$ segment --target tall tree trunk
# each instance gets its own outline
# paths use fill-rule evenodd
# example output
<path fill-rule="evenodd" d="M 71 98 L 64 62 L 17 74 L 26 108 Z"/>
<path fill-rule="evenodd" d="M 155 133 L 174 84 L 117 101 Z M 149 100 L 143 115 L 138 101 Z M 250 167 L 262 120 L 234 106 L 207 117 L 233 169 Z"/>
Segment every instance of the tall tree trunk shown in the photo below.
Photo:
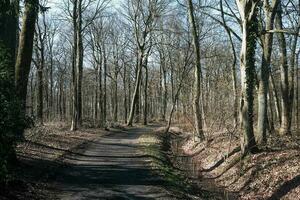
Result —
<path fill-rule="evenodd" d="M 53 47 L 51 43 L 49 46 L 50 62 L 50 99 L 49 104 L 50 120 L 52 120 L 54 116 L 53 116 L 52 112 L 54 112 L 53 106 L 54 108 L 53 101 L 54 103 L 53 88 L 54 84 L 53 71 Z"/>
<path fill-rule="evenodd" d="M 44 98 L 43 100 L 44 94 L 43 96 L 44 88 L 44 80 L 43 75 L 44 77 L 45 61 L 45 42 L 47 31 L 45 19 L 45 12 L 43 12 L 42 20 L 43 26 L 43 32 L 38 21 L 37 19 L 37 32 L 36 36 L 37 38 L 36 42 L 38 58 L 37 69 L 37 83 L 38 87 L 37 102 L 37 120 L 40 125 L 43 125 L 43 114 Z"/>
<path fill-rule="evenodd" d="M 48 69 L 44 70 L 43 71 L 43 75 L 44 79 L 42 83 L 43 84 L 43 88 L 44 92 L 43 93 L 45 97 L 46 115 L 46 119 L 49 120 L 50 112 L 50 104 L 49 91 L 49 87 L 47 79 L 48 81 L 49 77 L 49 73 Z M 44 115 L 43 118 L 44 119 L 45 119 Z M 46 81 L 44 81 L 45 79 Z"/>
<path fill-rule="evenodd" d="M 185 75 L 186 71 L 184 69 L 183 72 L 181 75 L 179 85 L 178 85 L 176 93 L 174 92 L 176 91 L 171 91 L 173 95 L 172 101 L 172 105 L 170 113 L 168 119 L 167 125 L 165 131 L 166 134 L 169 130 L 171 126 L 173 113 L 174 113 L 176 104 L 178 100 L 180 92 L 182 88 L 184 77 L 185 79 L 186 73 Z"/>
<path fill-rule="evenodd" d="M 102 63 L 103 59 L 101 57 L 101 59 L 98 70 L 99 70 L 98 74 L 99 80 L 99 110 L 100 108 L 99 112 L 99 116 L 100 120 L 99 126 L 102 128 L 104 124 L 103 123 L 103 91 L 102 76 L 103 78 L 102 67 L 103 66 Z"/>
<path fill-rule="evenodd" d="M 270 133 L 272 134 L 274 132 L 275 128 L 274 121 L 274 117 L 273 112 L 274 114 L 273 104 L 271 104 L 275 101 L 274 100 L 271 90 L 269 88 L 268 95 L 268 103 L 270 112 L 268 113 L 270 113 L 269 116 L 270 116 L 268 120 L 269 122 Z"/>
<path fill-rule="evenodd" d="M 268 107 L 268 101 L 269 81 L 269 77 L 271 57 L 273 38 L 273 33 L 267 33 L 262 36 L 262 48 L 263 46 L 262 58 L 261 69 L 259 78 L 258 99 L 258 118 L 257 131 L 255 136 L 258 145 L 266 144 L 267 138 L 266 134 L 267 128 L 267 123 L 268 117 L 267 113 Z M 268 1 L 264 1 L 265 20 L 266 24 L 265 30 L 271 30 L 273 27 L 276 11 L 276 9 L 278 2 L 277 0 L 273 0 L 271 9 L 270 11 L 270 6 Z"/>
<path fill-rule="evenodd" d="M 163 101 L 163 109 L 162 118 L 165 122 L 166 119 L 167 105 L 168 98 L 167 100 L 168 96 L 167 80 L 167 72 L 165 68 L 166 68 L 165 64 L 162 68 L 163 78 L 163 97 L 162 95 Z"/>
<path fill-rule="evenodd" d="M 15 164 L 17 160 L 15 149 L 14 141 L 12 140 L 15 136 L 19 136 L 23 137 L 23 129 L 20 125 L 19 121 L 24 119 L 18 116 L 21 110 L 19 106 L 14 105 L 17 101 L 18 95 L 15 94 L 14 79 L 15 54 L 16 50 L 17 25 L 18 15 L 18 1 L 8 0 L 2 0 L 0 3 L 0 97 L 1 101 L 0 106 L 1 113 L 0 114 L 0 158 L 1 173 L 0 174 L 1 188 L 5 188 L 5 181 L 7 180 L 7 176 L 10 169 L 11 164 Z M 15 117 L 12 119 L 10 118 Z"/>
<path fill-rule="evenodd" d="M 1 17 L 0 22 L 0 48 L 1 52 L 0 65 L 0 74 L 2 75 L 6 74 L 5 75 L 11 83 L 13 86 L 15 75 L 15 69 L 16 51 L 17 43 L 16 45 L 17 35 L 18 18 L 19 6 L 19 0 L 2 0 L 0 3 L 0 13 Z"/>
<path fill-rule="evenodd" d="M 163 92 L 163 85 L 162 80 L 163 82 L 162 75 L 162 71 L 163 65 L 162 67 L 164 60 L 163 62 L 163 57 L 161 52 L 159 50 L 160 61 L 159 76 L 159 87 L 158 91 L 159 101 L 160 102 L 159 107 L 160 118 L 163 120 L 166 117 L 163 114 L 163 94 L 162 96 Z"/>
<path fill-rule="evenodd" d="M 148 121 L 147 116 L 148 118 L 148 65 L 147 67 L 148 59 L 148 55 L 145 59 L 145 65 L 144 63 L 145 71 L 145 77 L 144 94 L 144 110 L 143 115 L 144 113 L 143 120 L 143 124 L 146 125 L 147 125 Z"/>
<path fill-rule="evenodd" d="M 232 81 L 234 97 L 233 96 L 234 106 L 233 104 L 234 108 L 232 109 L 234 109 L 233 113 L 234 119 L 234 126 L 235 128 L 238 127 L 238 94 L 237 85 L 236 70 L 236 66 L 235 68 L 236 62 L 236 58 L 234 58 L 234 61 L 233 61 L 231 70 L 232 74 Z M 236 57 L 235 55 L 234 57 Z"/>
<path fill-rule="evenodd" d="M 241 84 L 241 104 L 240 102 L 241 123 L 240 121 L 242 135 L 241 140 L 242 154 L 244 155 L 248 152 L 256 152 L 256 143 L 254 135 L 253 126 L 253 107 L 254 95 L 253 95 L 255 76 L 255 64 L 254 62 L 255 58 L 256 36 L 255 31 L 257 30 L 256 17 L 256 8 L 258 1 L 236 0 L 242 21 L 242 45 L 240 55 Z"/>
<path fill-rule="evenodd" d="M 202 115 L 200 106 L 201 86 L 200 87 L 201 81 L 201 67 L 200 54 L 199 39 L 197 31 L 196 25 L 192 0 L 187 0 L 188 5 L 189 21 L 192 33 L 194 50 L 196 59 L 195 66 L 195 74 L 194 97 L 193 101 L 194 111 L 195 123 L 196 135 L 202 140 L 204 140 L 204 135 L 202 127 L 203 123 L 202 122 Z"/>
<path fill-rule="evenodd" d="M 299 100 L 300 102 L 299 95 L 299 71 L 300 73 L 299 68 L 299 59 L 300 51 L 299 49 L 297 54 L 296 61 L 296 98 L 295 96 L 296 103 L 296 131 L 298 132 L 300 131 L 299 129 L 300 125 L 299 114 L 300 109 L 299 106 Z"/>
<path fill-rule="evenodd" d="M 127 101 L 127 89 L 126 85 L 127 81 L 127 68 L 125 63 L 124 62 L 123 60 L 123 79 L 124 99 L 123 106 L 124 104 L 124 122 L 127 123 L 127 116 L 128 112 Z"/>
<path fill-rule="evenodd" d="M 116 122 L 118 121 L 118 75 L 117 66 L 115 65 L 114 79 L 113 83 L 114 81 L 113 98 L 113 121 Z"/>
<path fill-rule="evenodd" d="M 281 54 L 280 63 L 280 67 L 281 83 L 280 81 L 281 88 L 281 92 L 282 96 L 281 101 L 281 110 L 282 112 L 281 117 L 281 121 L 280 134 L 282 135 L 286 135 L 291 133 L 290 126 L 290 120 L 289 89 L 288 70 L 287 56 L 286 41 L 285 37 L 283 33 L 278 33 L 278 37 L 280 53 Z M 279 3 L 276 16 L 276 28 L 281 30 L 282 28 L 283 30 L 282 21 L 282 6 L 280 1 Z"/>
<path fill-rule="evenodd" d="M 70 96 L 68 96 L 67 91 L 67 87 L 64 83 L 63 86 L 64 84 L 63 88 L 63 92 L 64 90 L 63 95 L 63 120 L 66 120 L 67 118 L 67 114 L 66 116 L 67 110 L 67 103 L 68 105 L 67 100 L 67 96 L 69 100 L 70 98 Z"/>
<path fill-rule="evenodd" d="M 98 92 L 99 88 L 98 83 L 99 82 L 98 79 L 98 67 L 97 69 L 95 75 L 95 84 L 96 82 L 94 90 L 95 95 L 94 106 L 93 119 L 94 117 L 94 126 L 98 125 L 97 124 L 98 114 L 98 95 L 99 97 Z M 101 66 L 97 66 L 99 67 Z"/>
<path fill-rule="evenodd" d="M 103 61 L 104 73 L 104 77 L 103 94 L 103 112 L 102 123 L 105 127 L 106 122 L 107 112 L 107 106 L 106 108 L 107 100 L 107 88 L 106 90 L 107 86 L 107 63 L 106 50 L 104 45 L 103 48 Z"/>
<path fill-rule="evenodd" d="M 140 116 L 141 100 L 141 83 L 140 81 L 139 87 L 138 87 L 136 95 L 137 97 L 135 105 L 135 114 L 134 121 L 137 123 L 141 122 L 140 121 Z M 140 78 L 142 81 L 142 74 L 141 72 L 141 78 Z"/>
<path fill-rule="evenodd" d="M 145 76 L 144 93 L 144 103 L 143 120 L 143 124 L 146 125 L 147 125 L 148 121 L 148 81 L 149 77 L 148 66 L 148 60 L 149 56 L 152 46 L 152 41 L 150 41 L 150 46 L 147 51 L 143 62 L 143 66 L 145 69 Z"/>
<path fill-rule="evenodd" d="M 128 89 L 128 94 L 127 97 L 128 95 L 127 108 L 130 109 L 131 101 L 132 91 L 131 82 L 131 78 L 129 74 L 128 76 L 128 82 L 127 80 L 128 84 L 128 87 L 127 85 Z M 128 116 L 127 117 L 127 121 L 126 119 L 127 122 L 125 123 L 128 123 Z M 129 109 L 128 111 L 130 111 Z M 128 113 L 126 114 L 128 115 Z"/>
<path fill-rule="evenodd" d="M 32 58 L 33 45 L 33 41 L 35 29 L 35 23 L 37 18 L 38 12 L 39 0 L 25 0 L 25 8 L 23 16 L 23 21 L 22 28 L 20 36 L 19 41 L 18 55 L 16 59 L 15 74 L 15 82 L 17 93 L 21 100 L 21 104 L 23 115 L 25 115 L 26 111 L 26 103 L 27 89 L 28 79 Z"/>
<path fill-rule="evenodd" d="M 280 102 L 277 89 L 275 83 L 274 78 L 272 73 L 270 73 L 270 82 L 272 87 L 273 95 L 274 93 L 275 103 L 276 113 L 279 123 L 280 125 L 281 123 L 281 111 Z"/>
<path fill-rule="evenodd" d="M 77 103 L 78 121 L 78 125 L 81 126 L 82 122 L 82 86 L 83 66 L 83 50 L 82 31 L 82 0 L 77 0 L 77 39 L 76 43 L 77 47 L 76 66 L 77 70 L 77 97 L 78 101 Z"/>
<path fill-rule="evenodd" d="M 40 125 L 43 125 L 43 66 L 42 62 L 43 62 L 41 58 L 40 66 L 37 70 L 37 83 L 38 87 L 37 102 L 37 120 Z"/>
<path fill-rule="evenodd" d="M 295 86 L 295 82 L 297 79 L 297 75 L 295 78 L 295 62 L 297 58 L 297 53 L 296 53 L 298 41 L 298 35 L 295 35 L 292 41 L 292 46 L 291 50 L 290 63 L 291 71 L 290 73 L 291 81 L 289 95 L 289 127 L 291 130 L 293 116 L 294 98 L 295 93 L 294 92 Z M 300 29 L 300 16 L 298 22 L 299 23 L 297 29 L 296 28 L 296 33 L 299 33 Z M 300 4 L 299 7 L 300 9 Z"/>
<path fill-rule="evenodd" d="M 33 73 L 30 80 L 30 88 L 31 96 L 30 94 L 31 100 L 31 117 L 35 116 L 34 115 L 34 84 L 33 86 L 34 81 L 33 80 L 34 78 Z"/>
<path fill-rule="evenodd" d="M 138 54 L 137 73 L 136 78 L 134 91 L 131 103 L 130 111 L 128 120 L 127 125 L 128 126 L 132 126 L 133 122 L 134 115 L 135 111 L 135 108 L 137 104 L 139 96 L 138 92 L 140 87 L 142 71 L 142 67 L 144 54 L 144 50 L 142 49 L 140 49 Z"/>
<path fill-rule="evenodd" d="M 78 103 L 77 92 L 77 75 L 76 77 L 77 72 L 76 68 L 77 52 L 77 43 L 76 45 L 77 39 L 77 0 L 74 0 L 73 3 L 73 14 L 72 18 L 73 28 L 73 43 L 72 62 L 72 87 L 73 91 L 72 98 L 71 117 L 71 131 L 76 131 L 78 128 L 78 111 L 77 107 Z"/>
<path fill-rule="evenodd" d="M 59 84 L 59 94 L 58 101 L 59 101 L 58 105 L 59 111 L 60 121 L 64 120 L 63 119 L 63 78 L 61 77 Z"/>
<path fill-rule="evenodd" d="M 231 33 L 228 26 L 227 27 L 226 21 L 224 16 L 223 5 L 223 0 L 220 0 L 220 5 L 222 17 L 223 24 L 229 38 L 231 46 L 232 52 L 232 62 L 231 69 L 232 83 L 234 96 L 233 99 L 233 104 L 234 108 L 233 109 L 234 125 L 235 129 L 238 125 L 238 96 L 237 85 L 236 68 L 236 64 L 237 58 L 235 48 L 232 37 Z"/>

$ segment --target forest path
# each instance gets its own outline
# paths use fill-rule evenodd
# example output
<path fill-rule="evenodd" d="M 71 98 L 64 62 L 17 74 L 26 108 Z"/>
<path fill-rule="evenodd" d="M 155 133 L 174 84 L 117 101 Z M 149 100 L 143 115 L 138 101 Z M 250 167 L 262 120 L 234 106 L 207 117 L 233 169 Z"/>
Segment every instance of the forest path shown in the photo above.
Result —
<path fill-rule="evenodd" d="M 74 200 L 85 199 L 177 199 L 176 195 L 166 189 L 166 182 L 153 171 L 149 165 L 150 159 L 140 151 L 141 146 L 138 143 L 138 139 L 143 133 L 151 131 L 155 128 L 147 125 L 147 127 L 140 127 L 130 128 L 124 131 L 110 131 L 110 133 L 104 136 L 100 136 L 94 141 L 89 143 L 83 147 L 81 153 L 72 153 L 66 156 L 65 161 L 69 164 L 65 167 L 62 167 L 56 174 L 56 179 L 54 185 L 58 198 L 65 200 L 70 199 Z"/>

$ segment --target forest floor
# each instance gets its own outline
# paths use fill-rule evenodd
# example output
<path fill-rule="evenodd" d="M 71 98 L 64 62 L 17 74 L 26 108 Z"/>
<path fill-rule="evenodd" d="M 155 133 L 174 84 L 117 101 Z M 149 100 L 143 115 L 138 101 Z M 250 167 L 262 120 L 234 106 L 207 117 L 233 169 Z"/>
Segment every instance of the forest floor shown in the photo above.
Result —
<path fill-rule="evenodd" d="M 247 156 L 241 160 L 239 136 L 234 133 L 229 133 L 228 131 L 214 132 L 207 136 L 208 140 L 205 142 L 199 142 L 195 141 L 193 135 L 187 131 L 184 131 L 184 125 L 182 129 L 178 128 L 170 129 L 173 136 L 172 144 L 173 156 L 174 154 L 173 162 L 180 168 L 186 170 L 190 177 L 194 178 L 200 187 L 208 188 L 209 184 L 214 188 L 218 188 L 229 193 L 237 194 L 237 199 L 246 200 L 275 200 L 279 199 L 290 200 L 300 200 L 300 135 L 286 136 L 283 137 L 273 133 L 268 140 L 268 143 L 263 147 L 259 153 Z"/>
<path fill-rule="evenodd" d="M 188 195 L 184 187 L 178 187 L 170 181 L 165 178 L 158 170 L 152 167 L 153 156 L 144 151 L 144 143 L 142 143 L 140 138 L 146 133 L 153 132 L 154 127 L 136 127 L 125 129 L 111 129 L 108 131 L 97 129 L 81 129 L 80 131 L 70 132 L 64 124 L 55 123 L 33 128 L 26 131 L 25 136 L 26 140 L 17 146 L 17 153 L 19 160 L 19 164 L 17 172 L 8 184 L 6 192 L 0 193 L 0 199 L 12 199 L 16 200 L 35 199 L 70 199 L 74 200 L 79 199 L 200 199 L 195 196 Z"/>
<path fill-rule="evenodd" d="M 96 129 L 84 129 L 74 132 L 70 132 L 68 127 L 63 123 L 48 123 L 43 126 L 39 126 L 28 129 L 25 132 L 25 141 L 19 142 L 16 148 L 18 160 L 18 162 L 13 174 L 11 175 L 5 188 L 0 191 L 0 199 L 5 199 L 24 200 L 30 199 L 34 200 L 37 199 L 53 199 L 55 196 L 49 193 L 49 184 L 48 180 L 55 177 L 56 171 L 63 166 L 65 166 L 64 157 L 69 154 L 82 148 L 88 143 L 94 140 L 101 135 L 107 134 L 107 132 Z"/>
<path fill-rule="evenodd" d="M 25 134 L 26 140 L 17 146 L 18 166 L 15 173 L 11 178 L 4 190 L 0 189 L 0 199 L 28 200 L 49 199 L 169 199 L 256 199 L 273 200 L 278 199 L 295 200 L 300 199 L 300 136 L 279 137 L 275 134 L 271 136 L 267 144 L 260 152 L 240 160 L 239 139 L 236 135 L 225 132 L 215 132 L 208 135 L 208 142 L 199 143 L 195 141 L 190 133 L 178 128 L 172 128 L 167 138 L 157 126 L 125 128 L 121 127 L 112 128 L 108 131 L 90 128 L 83 128 L 79 131 L 70 132 L 64 123 L 53 123 L 40 127 L 35 127 L 27 130 Z"/>

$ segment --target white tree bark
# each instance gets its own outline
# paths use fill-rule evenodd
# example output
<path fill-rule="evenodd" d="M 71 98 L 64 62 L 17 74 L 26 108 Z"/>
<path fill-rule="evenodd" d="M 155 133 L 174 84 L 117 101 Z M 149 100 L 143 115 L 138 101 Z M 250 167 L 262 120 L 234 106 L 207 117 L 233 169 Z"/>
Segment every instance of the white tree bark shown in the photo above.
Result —
<path fill-rule="evenodd" d="M 242 135 L 241 140 L 241 147 L 243 155 L 247 153 L 248 151 L 253 152 L 256 150 L 256 142 L 254 137 L 253 124 L 253 96 L 255 68 L 254 62 L 255 48 L 255 41 L 251 27 L 255 23 L 255 19 L 256 15 L 255 11 L 258 1 L 250 0 L 236 0 L 241 18 L 242 22 L 242 45 L 240 55 L 241 86 L 241 104 L 240 102 L 241 131 Z"/>

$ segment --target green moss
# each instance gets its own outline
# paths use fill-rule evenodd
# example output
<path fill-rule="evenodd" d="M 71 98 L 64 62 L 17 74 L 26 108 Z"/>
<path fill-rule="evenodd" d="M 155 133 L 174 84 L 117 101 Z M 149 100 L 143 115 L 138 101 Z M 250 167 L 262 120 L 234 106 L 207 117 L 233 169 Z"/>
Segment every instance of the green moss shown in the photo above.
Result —
<path fill-rule="evenodd" d="M 141 145 L 142 143 L 142 149 L 143 153 L 151 158 L 151 165 L 154 170 L 157 171 L 158 175 L 162 177 L 167 184 L 169 189 L 177 195 L 182 199 L 186 199 L 194 195 L 200 197 L 204 199 L 218 199 L 215 194 L 201 189 L 196 186 L 187 178 L 183 172 L 175 168 L 174 168 L 167 155 L 167 151 L 169 150 L 169 139 L 164 134 L 164 136 L 153 133 L 148 133 L 143 135 L 139 139 Z"/>

